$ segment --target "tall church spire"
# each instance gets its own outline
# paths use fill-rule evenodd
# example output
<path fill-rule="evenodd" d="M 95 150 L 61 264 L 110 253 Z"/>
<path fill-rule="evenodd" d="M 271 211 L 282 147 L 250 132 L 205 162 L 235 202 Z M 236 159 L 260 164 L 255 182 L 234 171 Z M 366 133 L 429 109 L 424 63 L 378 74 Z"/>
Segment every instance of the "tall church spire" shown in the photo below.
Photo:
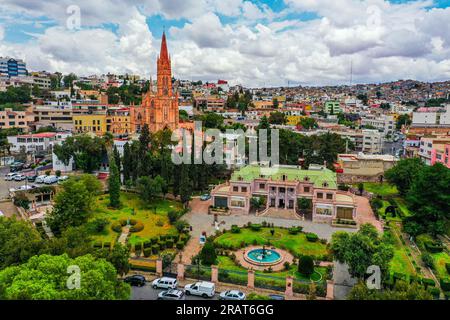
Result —
<path fill-rule="evenodd" d="M 162 37 L 161 47 L 160 52 L 160 57 L 159 57 L 161 61 L 169 61 L 169 56 L 167 46 L 167 44 L 165 32 L 164 30 Z"/>

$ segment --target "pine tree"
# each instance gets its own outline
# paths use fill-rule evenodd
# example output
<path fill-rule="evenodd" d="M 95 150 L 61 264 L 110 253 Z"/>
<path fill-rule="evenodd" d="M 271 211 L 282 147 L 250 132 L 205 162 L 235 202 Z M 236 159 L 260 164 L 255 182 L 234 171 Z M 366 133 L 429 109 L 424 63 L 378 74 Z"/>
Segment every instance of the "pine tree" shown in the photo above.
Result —
<path fill-rule="evenodd" d="M 189 165 L 183 164 L 182 166 L 181 164 L 180 185 L 180 195 L 182 203 L 185 205 L 188 203 L 191 197 L 192 191 L 192 185 L 189 173 Z"/>
<path fill-rule="evenodd" d="M 114 158 L 116 166 L 117 166 L 119 173 L 120 174 L 122 168 L 121 163 L 121 157 L 119 152 L 116 145 L 115 147 L 114 145 L 113 154 Z"/>
<path fill-rule="evenodd" d="M 119 208 L 120 206 L 120 174 L 116 164 L 115 161 L 114 157 L 110 157 L 110 173 L 109 177 L 108 184 L 110 199 L 110 206 L 114 208 Z"/>
<path fill-rule="evenodd" d="M 131 173 L 132 157 L 129 143 L 127 142 L 124 146 L 123 168 L 123 178 L 125 183 L 126 183 L 131 180 Z"/>

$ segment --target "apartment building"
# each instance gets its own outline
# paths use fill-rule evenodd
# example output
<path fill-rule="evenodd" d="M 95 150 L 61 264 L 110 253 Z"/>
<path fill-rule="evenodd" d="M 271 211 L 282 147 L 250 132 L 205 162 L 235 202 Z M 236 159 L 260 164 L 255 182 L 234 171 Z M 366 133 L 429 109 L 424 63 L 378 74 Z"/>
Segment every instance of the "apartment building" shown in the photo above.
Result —
<path fill-rule="evenodd" d="M 444 165 L 448 168 L 450 169 L 450 143 L 446 143 L 448 144 L 438 144 L 432 149 L 431 160 L 431 165 L 433 165 L 437 163 L 440 163 Z"/>
<path fill-rule="evenodd" d="M 33 108 L 34 118 L 37 128 L 50 126 L 55 128 L 59 130 L 67 130 L 72 131 L 74 127 L 73 125 L 72 112 L 72 107 L 70 102 L 65 103 L 61 102 L 57 103 L 50 103 L 46 105 L 35 105 Z"/>
<path fill-rule="evenodd" d="M 0 129 L 4 129 L 17 128 L 24 132 L 28 132 L 30 125 L 32 125 L 34 121 L 34 117 L 32 112 L 26 111 L 14 111 L 10 108 L 5 108 L 5 110 L 0 111 Z"/>
<path fill-rule="evenodd" d="M 110 109 L 107 111 L 106 122 L 106 131 L 111 133 L 115 135 L 127 135 L 131 133 L 131 117 L 129 108 L 119 108 L 117 109 Z"/>
<path fill-rule="evenodd" d="M 450 143 L 450 137 L 448 136 L 444 136 L 440 137 L 422 137 L 420 140 L 420 144 L 419 148 L 418 155 L 426 165 L 432 165 L 433 155 L 433 150 L 441 150 L 441 146 L 440 148 L 439 145 L 445 145 Z M 437 155 L 437 151 L 435 151 L 436 156 Z"/>
<path fill-rule="evenodd" d="M 104 135 L 107 131 L 106 114 L 89 114 L 77 115 L 73 114 L 74 131 L 77 133 L 93 133 L 97 135 Z"/>
<path fill-rule="evenodd" d="M 444 107 L 424 108 L 420 108 L 415 112 L 413 112 L 412 127 L 450 127 L 450 104 L 448 104 Z"/>
<path fill-rule="evenodd" d="M 384 134 L 378 131 L 379 130 L 364 129 L 363 131 L 362 129 L 363 139 L 363 146 L 362 151 L 367 154 L 381 154 L 383 149 L 383 146 Z"/>
<path fill-rule="evenodd" d="M 14 136 L 7 137 L 12 152 L 20 152 L 22 149 L 26 152 L 38 153 L 42 152 L 46 152 L 52 149 L 54 144 L 58 141 L 64 141 L 68 136 L 72 136 L 70 132 L 62 132 L 58 133 L 52 132 L 48 132 L 44 133 L 30 134 Z"/>
<path fill-rule="evenodd" d="M 16 77 L 23 77 L 27 76 L 28 72 L 26 68 L 26 63 L 22 60 L 9 57 L 0 57 L 0 77 L 5 77 L 9 78 Z"/>
<path fill-rule="evenodd" d="M 327 114 L 329 114 L 335 115 L 342 112 L 343 111 L 340 105 L 340 102 L 338 101 L 328 101 L 325 103 L 324 110 Z"/>
<path fill-rule="evenodd" d="M 379 131 L 384 133 L 384 135 L 390 135 L 394 133 L 396 124 L 394 117 L 389 115 L 383 115 L 379 116 L 375 115 L 366 115 L 368 116 L 362 118 L 361 121 L 361 125 L 364 126 L 369 126 L 373 127 Z"/>

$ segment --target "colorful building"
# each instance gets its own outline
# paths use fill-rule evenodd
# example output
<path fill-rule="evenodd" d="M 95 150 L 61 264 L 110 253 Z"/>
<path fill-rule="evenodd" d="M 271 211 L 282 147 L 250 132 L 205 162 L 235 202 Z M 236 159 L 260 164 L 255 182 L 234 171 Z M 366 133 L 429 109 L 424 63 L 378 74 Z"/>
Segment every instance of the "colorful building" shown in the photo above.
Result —
<path fill-rule="evenodd" d="M 178 94 L 173 92 L 172 83 L 172 77 L 171 62 L 168 51 L 165 33 L 163 33 L 160 54 L 157 61 L 157 90 L 155 93 L 152 88 L 143 96 L 142 106 L 131 106 L 130 111 L 132 131 L 139 132 L 146 123 L 152 133 L 167 128 L 173 131 L 178 128 L 179 120 Z"/>
<path fill-rule="evenodd" d="M 14 111 L 10 108 L 5 108 L 5 110 L 0 111 L 0 129 L 4 129 L 17 128 L 24 132 L 29 132 L 29 127 L 34 121 L 34 116 L 32 112 L 26 111 Z"/>
<path fill-rule="evenodd" d="M 218 207 L 228 207 L 232 213 L 249 214 L 251 206 L 251 199 L 255 197 L 265 199 L 266 206 L 262 211 L 275 210 L 289 210 L 296 211 L 299 199 L 305 198 L 311 201 L 313 221 L 330 223 L 336 219 L 356 220 L 356 204 L 354 196 L 350 193 L 338 190 L 336 173 L 321 166 L 311 166 L 309 170 L 303 170 L 295 166 L 282 166 L 264 169 L 256 165 L 249 165 L 234 172 L 229 182 L 218 186 L 212 192 L 213 206 Z"/>
<path fill-rule="evenodd" d="M 441 163 L 450 169 L 450 144 L 438 144 L 432 149 L 431 160 L 431 165 L 433 165 L 437 163 Z"/>
<path fill-rule="evenodd" d="M 292 115 L 288 115 L 286 118 L 287 120 L 287 125 L 297 126 L 297 125 L 303 118 L 307 118 L 307 116 Z"/>
<path fill-rule="evenodd" d="M 109 109 L 107 113 L 106 122 L 106 131 L 111 133 L 115 135 L 127 135 L 132 133 L 131 128 L 131 123 L 130 108 L 120 108 L 118 109 Z"/>
<path fill-rule="evenodd" d="M 97 135 L 104 135 L 107 131 L 106 118 L 107 118 L 106 114 L 84 114 L 82 115 L 73 115 L 74 129 L 76 133 L 93 133 Z"/>

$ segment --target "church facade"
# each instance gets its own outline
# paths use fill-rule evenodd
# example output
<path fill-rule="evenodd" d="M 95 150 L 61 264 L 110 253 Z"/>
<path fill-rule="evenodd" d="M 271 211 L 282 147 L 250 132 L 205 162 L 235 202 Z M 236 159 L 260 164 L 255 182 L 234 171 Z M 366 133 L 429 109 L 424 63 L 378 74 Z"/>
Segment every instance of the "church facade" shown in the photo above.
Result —
<path fill-rule="evenodd" d="M 175 132 L 179 125 L 179 117 L 178 94 L 173 92 L 172 81 L 172 75 L 171 62 L 168 51 L 165 33 L 163 33 L 160 54 L 157 60 L 157 87 L 155 91 L 151 82 L 149 91 L 143 95 L 141 106 L 130 106 L 131 126 L 132 132 L 139 132 L 146 123 L 148 125 L 151 132 L 156 132 L 167 128 Z"/>

